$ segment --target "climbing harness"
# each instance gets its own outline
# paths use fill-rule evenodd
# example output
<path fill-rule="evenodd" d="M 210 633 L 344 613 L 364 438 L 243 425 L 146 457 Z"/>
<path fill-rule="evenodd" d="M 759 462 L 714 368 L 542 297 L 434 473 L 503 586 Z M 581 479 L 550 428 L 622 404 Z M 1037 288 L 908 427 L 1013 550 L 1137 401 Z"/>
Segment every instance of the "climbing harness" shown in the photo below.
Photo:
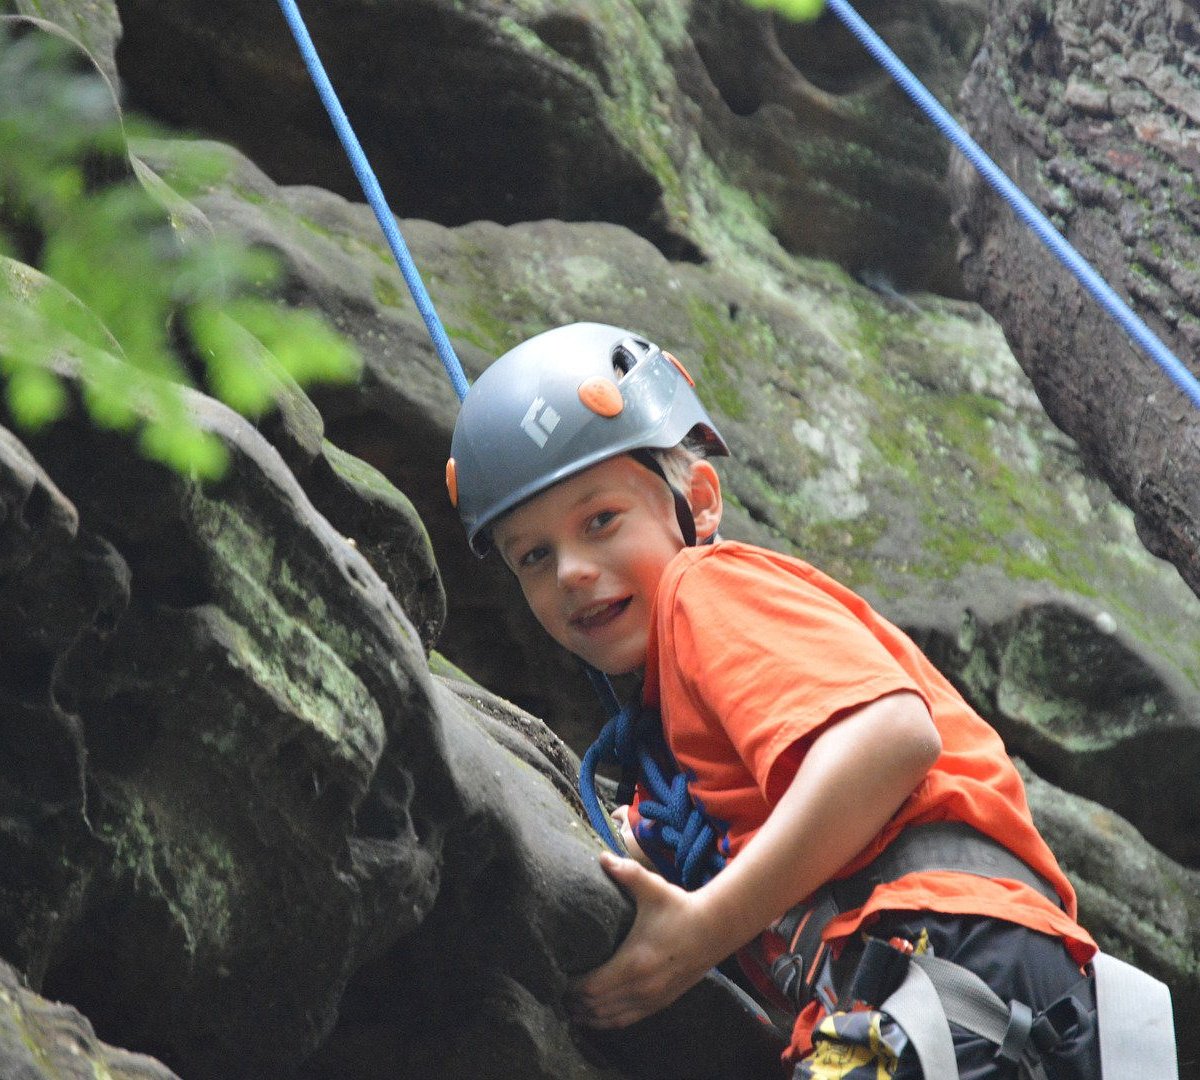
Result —
<path fill-rule="evenodd" d="M 595 766 L 602 757 L 622 765 L 621 797 L 631 796 L 637 778 L 644 784 L 640 812 L 674 854 L 669 861 L 672 878 L 693 888 L 708 880 L 724 863 L 715 846 L 716 828 L 688 796 L 686 781 L 665 746 L 660 726 L 634 703 L 622 710 L 605 675 L 590 673 L 612 718 L 585 757 L 581 786 L 589 816 L 598 833 L 620 853 L 595 791 Z M 915 1047 L 926 1078 L 944 1080 L 958 1075 L 948 1024 L 953 1021 L 996 1042 L 999 1055 L 1019 1063 L 1022 1080 L 1044 1080 L 1036 1055 L 1037 1025 L 1029 1009 L 1016 1001 L 1006 1005 L 982 981 L 962 967 L 937 958 L 903 954 L 899 964 L 904 975 L 880 1007 L 902 1026 Z M 829 7 L 1123 329 L 1200 408 L 1200 383 L 965 132 L 845 0 L 827 0 Z M 1102 1074 L 1112 1080 L 1140 1074 L 1150 1080 L 1174 1080 L 1177 1076 L 1170 994 L 1165 984 L 1116 959 L 1100 953 L 1093 961 L 1100 1028 Z M 460 401 L 467 397 L 468 383 L 377 181 L 326 74 L 294 0 L 278 0 L 306 66 L 384 234 Z M 967 873 L 997 874 L 995 845 L 979 847 L 969 840 L 982 862 Z M 816 964 L 790 963 L 792 991 L 800 978 L 809 983 Z M 820 921 L 809 910 L 804 922 L 817 937 L 828 920 Z M 457 478 L 448 470 L 447 481 L 454 499 Z M 903 843 L 918 852 L 928 838 Z M 828 893 L 834 897 L 848 886 L 837 882 Z M 1028 880 L 1019 868 L 1009 867 L 1020 880 Z"/>
<path fill-rule="evenodd" d="M 830 1012 L 841 995 L 837 995 L 831 953 L 821 935 L 836 915 L 862 907 L 878 885 L 894 881 L 910 873 L 948 871 L 1023 882 L 1058 907 L 1062 903 L 1053 888 L 1005 846 L 962 822 L 937 822 L 905 828 L 874 861 L 848 878 L 831 881 L 775 922 L 769 936 L 781 944 L 778 953 L 752 950 L 745 956 L 756 984 L 765 989 L 767 979 L 791 1009 L 798 1011 L 814 998 L 818 998 Z"/>
<path fill-rule="evenodd" d="M 798 1010 L 814 997 L 820 997 L 828 1009 L 834 1004 L 831 957 L 821 934 L 836 915 L 862 907 L 877 886 L 916 872 L 947 871 L 1020 881 L 1059 907 L 1062 903 L 1052 887 L 1003 845 L 961 822 L 939 822 L 905 828 L 872 863 L 848 878 L 828 882 L 803 904 L 789 911 L 772 927 L 771 934 L 785 945 L 780 954 L 756 959 L 771 982 L 792 1008 Z"/>
<path fill-rule="evenodd" d="M 909 942 L 873 938 L 835 960 L 821 933 L 836 915 L 862 906 L 876 886 L 915 872 L 949 871 L 1022 882 L 1056 904 L 1062 904 L 1052 887 L 1004 846 L 963 823 L 943 822 L 907 827 L 872 863 L 848 878 L 830 882 L 806 902 L 789 911 L 771 927 L 768 935 L 784 944 L 779 954 L 761 953 L 761 943 L 747 955 L 749 973 L 760 989 L 772 989 L 796 1012 L 815 998 L 830 1015 L 861 1002 L 892 1018 L 912 1043 L 925 1077 L 935 1080 L 958 1076 L 950 1022 L 996 1044 L 998 1055 L 1017 1064 L 1019 1080 L 1047 1080 L 1039 1057 L 1053 1048 L 1061 1038 L 1050 1016 L 1038 1015 L 1020 1001 L 1003 1002 L 980 977 L 958 963 L 914 951 Z M 1137 1075 L 1156 1080 L 1177 1080 L 1171 992 L 1161 981 L 1105 953 L 1092 958 L 1102 1078 L 1120 1080 Z"/>

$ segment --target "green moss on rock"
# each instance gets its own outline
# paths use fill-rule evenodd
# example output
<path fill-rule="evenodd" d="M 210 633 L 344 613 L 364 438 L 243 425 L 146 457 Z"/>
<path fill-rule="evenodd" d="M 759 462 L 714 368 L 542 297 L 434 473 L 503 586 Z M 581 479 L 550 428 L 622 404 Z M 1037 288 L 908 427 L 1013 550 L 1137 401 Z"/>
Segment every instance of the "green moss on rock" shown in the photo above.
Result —
<path fill-rule="evenodd" d="M 115 865 L 134 880 L 135 888 L 165 907 L 182 936 L 186 950 L 193 954 L 203 950 L 220 950 L 227 946 L 232 923 L 231 896 L 237 889 L 237 864 L 223 837 L 205 827 L 193 814 L 178 822 L 170 808 L 155 806 L 138 791 L 123 790 L 119 803 L 121 815 L 109 815 L 99 826 L 98 835 L 109 845 Z"/>

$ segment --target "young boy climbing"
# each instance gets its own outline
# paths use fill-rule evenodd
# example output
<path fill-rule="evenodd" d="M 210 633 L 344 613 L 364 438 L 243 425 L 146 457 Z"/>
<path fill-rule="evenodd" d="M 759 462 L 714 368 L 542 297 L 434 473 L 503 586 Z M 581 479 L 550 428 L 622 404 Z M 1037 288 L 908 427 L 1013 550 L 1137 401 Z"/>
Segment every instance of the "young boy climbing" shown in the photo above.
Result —
<path fill-rule="evenodd" d="M 680 363 L 636 333 L 587 322 L 547 331 L 500 357 L 470 389 L 456 426 L 446 480 L 476 554 L 495 549 L 515 575 L 536 618 L 556 641 L 602 673 L 642 675 L 641 708 L 661 716 L 661 736 L 715 835 L 724 869 L 690 892 L 633 859 L 604 855 L 604 869 L 637 901 L 636 921 L 614 957 L 576 983 L 576 1018 L 600 1029 L 626 1026 L 669 1005 L 719 962 L 741 950 L 773 975 L 776 994 L 798 1011 L 789 1056 L 796 1078 L 895 1076 L 938 1080 L 901 1023 L 910 968 L 948 960 L 978 975 L 1003 1003 L 1007 1027 L 990 1039 L 955 1021 L 948 1027 L 960 1077 L 1082 1080 L 1100 1075 L 1091 987 L 1083 972 L 1096 946 L 1076 921 L 1074 892 L 1032 823 L 1020 780 L 999 739 L 905 635 L 853 593 L 801 560 L 742 543 L 715 540 L 722 513 L 721 483 L 707 456 L 728 453 Z M 669 870 L 660 829 L 641 815 L 636 802 L 619 816 L 626 837 Z"/>

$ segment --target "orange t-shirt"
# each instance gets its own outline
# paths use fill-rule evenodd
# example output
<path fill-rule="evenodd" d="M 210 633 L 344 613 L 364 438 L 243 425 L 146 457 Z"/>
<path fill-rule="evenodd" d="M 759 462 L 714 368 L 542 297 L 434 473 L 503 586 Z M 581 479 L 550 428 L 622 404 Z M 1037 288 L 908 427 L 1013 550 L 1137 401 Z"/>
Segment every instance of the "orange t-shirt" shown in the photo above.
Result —
<path fill-rule="evenodd" d="M 711 819 L 725 830 L 719 848 L 734 858 L 757 831 L 792 780 L 807 745 L 833 718 L 899 690 L 913 691 L 924 699 L 942 739 L 943 751 L 929 773 L 877 837 L 837 875 L 848 876 L 872 861 L 905 826 L 938 821 L 962 821 L 1005 845 L 1055 888 L 1065 905 L 1061 910 L 1024 883 L 946 872 L 915 873 L 877 887 L 864 907 L 838 915 L 824 933 L 828 941 L 853 933 L 875 912 L 917 910 L 998 917 L 1062 939 L 1075 961 L 1083 965 L 1097 949 L 1090 935 L 1077 924 L 1075 893 L 1032 821 L 1022 783 L 996 732 L 977 714 L 906 635 L 874 611 L 862 598 L 803 561 L 746 544 L 728 541 L 684 550 L 666 567 L 655 598 L 645 675 L 644 701 L 660 709 L 665 739 L 689 781 L 689 790 Z M 870 783 L 870 762 L 864 762 L 863 783 Z M 796 1031 L 802 1044 L 809 1033 Z"/>

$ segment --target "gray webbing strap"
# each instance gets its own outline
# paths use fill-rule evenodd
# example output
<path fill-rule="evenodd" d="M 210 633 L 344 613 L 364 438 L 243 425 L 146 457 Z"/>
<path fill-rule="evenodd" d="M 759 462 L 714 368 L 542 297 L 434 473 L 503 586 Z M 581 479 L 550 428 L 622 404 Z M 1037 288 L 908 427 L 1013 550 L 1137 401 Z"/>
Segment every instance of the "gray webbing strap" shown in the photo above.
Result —
<path fill-rule="evenodd" d="M 922 965 L 911 963 L 900 987 L 888 997 L 881 1007 L 904 1031 L 915 1050 L 924 1077 L 939 1080 L 950 1080 L 959 1076 L 955 1053 L 946 1015 L 934 984 Z"/>
<path fill-rule="evenodd" d="M 1139 1076 L 1151 1080 L 1179 1080 L 1170 992 L 1166 985 L 1144 972 L 1110 955 L 1099 953 L 1091 960 L 1095 976 L 1102 1076 L 1111 1080 Z"/>
<path fill-rule="evenodd" d="M 998 1045 L 998 1053 L 1010 1060 L 1021 1062 L 1021 1076 L 1037 1080 L 1046 1080 L 1046 1074 L 1034 1055 L 1025 1053 L 1034 1018 L 1030 1009 L 1019 1001 L 1007 1004 L 976 974 L 958 964 L 932 956 L 913 956 L 913 964 L 924 969 L 938 993 L 941 1006 L 948 1020 Z"/>
<path fill-rule="evenodd" d="M 1032 1025 L 1032 1014 L 1026 1006 L 1016 1003 L 1010 1008 L 975 974 L 957 964 L 928 955 L 913 956 L 904 982 L 880 1007 L 905 1031 L 916 1052 L 924 1077 L 950 1080 L 959 1075 L 948 1023 L 952 1022 L 998 1045 L 1001 1055 L 1020 1064 L 1020 1076 L 1029 1080 L 1048 1080 L 1039 1062 L 1025 1051 Z"/>
<path fill-rule="evenodd" d="M 929 955 L 912 956 L 911 963 L 923 969 L 939 994 L 940 1005 L 949 1020 L 999 1045 L 1003 1044 L 1009 1025 L 1009 1008 L 981 978 L 959 964 Z"/>
<path fill-rule="evenodd" d="M 914 956 L 905 980 L 880 1008 L 901 1026 L 912 1043 L 926 1077 L 957 1077 L 956 1065 L 946 1071 L 944 1053 L 954 1054 L 948 1023 L 952 1022 L 998 1045 L 1004 1057 L 1020 1061 L 1023 1078 L 1047 1080 L 1040 1063 L 1024 1052 L 1033 1019 L 1028 1008 L 1018 1003 L 1008 1006 L 978 976 L 957 964 L 928 955 Z M 1113 1080 L 1142 1076 L 1150 1080 L 1179 1080 L 1170 991 L 1166 985 L 1146 973 L 1114 957 L 1099 952 L 1092 961 L 1095 978 L 1102 1078 Z"/>

